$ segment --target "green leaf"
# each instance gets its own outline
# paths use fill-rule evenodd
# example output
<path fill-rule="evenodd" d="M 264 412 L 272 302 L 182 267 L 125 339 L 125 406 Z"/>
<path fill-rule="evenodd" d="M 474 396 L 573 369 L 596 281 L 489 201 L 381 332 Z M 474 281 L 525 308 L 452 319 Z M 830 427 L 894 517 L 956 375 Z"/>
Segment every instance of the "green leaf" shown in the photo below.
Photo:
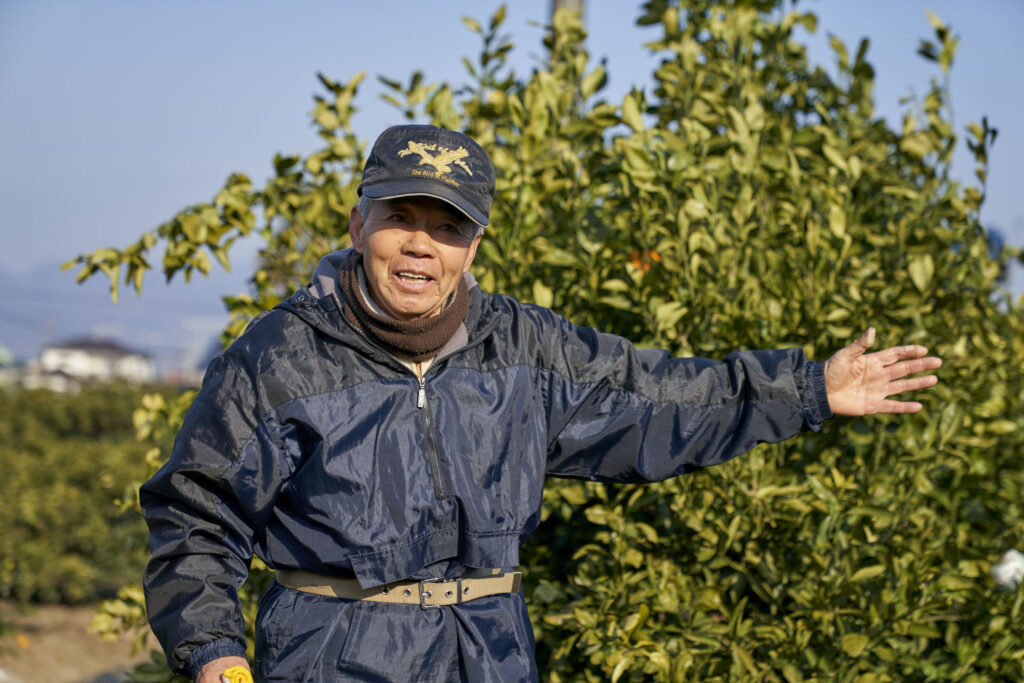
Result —
<path fill-rule="evenodd" d="M 816 33 L 818 26 L 818 16 L 809 12 L 803 14 L 798 17 L 797 21 L 804 26 L 809 33 Z"/>
<path fill-rule="evenodd" d="M 823 153 L 832 165 L 834 165 L 845 173 L 848 172 L 848 168 L 846 160 L 840 153 L 838 150 L 826 144 L 822 146 Z"/>
<path fill-rule="evenodd" d="M 688 308 L 683 304 L 679 302 L 668 302 L 658 307 L 655 312 L 656 321 L 659 329 L 669 329 L 674 328 L 677 324 L 688 311 Z"/>
<path fill-rule="evenodd" d="M 985 425 L 986 432 L 998 435 L 1007 435 L 1018 431 L 1020 428 L 1018 424 L 1009 420 L 995 420 L 990 422 Z"/>
<path fill-rule="evenodd" d="M 765 127 L 766 121 L 766 117 L 764 108 L 759 101 L 753 101 L 744 111 L 744 119 L 751 130 L 756 131 L 760 131 Z"/>
<path fill-rule="evenodd" d="M 842 207 L 834 204 L 829 207 L 829 230 L 837 237 L 843 237 L 846 233 L 846 215 Z"/>
<path fill-rule="evenodd" d="M 859 657 L 863 652 L 870 641 L 868 636 L 858 633 L 848 633 L 842 637 L 842 648 L 845 653 L 852 657 Z"/>
<path fill-rule="evenodd" d="M 912 281 L 917 289 L 923 293 L 927 290 L 928 286 L 932 279 L 935 271 L 934 263 L 930 254 L 922 254 L 912 259 L 908 267 L 908 271 Z"/>
<path fill-rule="evenodd" d="M 632 661 L 629 657 L 621 659 L 613 670 L 611 677 L 611 683 L 616 683 L 628 669 Z"/>
<path fill-rule="evenodd" d="M 574 254 L 566 250 L 547 244 L 541 250 L 541 255 L 540 259 L 543 263 L 555 266 L 571 266 L 575 265 L 579 262 L 579 258 Z"/>
<path fill-rule="evenodd" d="M 623 122 L 635 131 L 640 133 L 644 128 L 643 121 L 636 98 L 634 93 L 629 93 L 624 98 L 622 104 L 621 114 Z"/>
<path fill-rule="evenodd" d="M 550 307 L 553 302 L 553 290 L 539 280 L 535 280 L 533 283 L 533 302 L 544 307 Z"/>
<path fill-rule="evenodd" d="M 687 199 L 684 203 L 684 212 L 692 219 L 703 219 L 709 217 L 709 213 L 703 202 L 700 202 L 693 199 Z"/>
<path fill-rule="evenodd" d="M 850 581 L 852 583 L 857 583 L 869 580 L 885 573 L 886 569 L 884 565 L 877 564 L 874 565 L 863 567 L 857 571 L 851 576 Z"/>
<path fill-rule="evenodd" d="M 753 658 L 748 650 L 740 647 L 734 643 L 731 648 L 733 656 L 742 664 L 747 674 L 752 675 L 757 674 L 757 667 L 754 662 Z"/>
<path fill-rule="evenodd" d="M 632 287 L 624 281 L 620 279 L 603 280 L 600 285 L 602 289 L 613 292 L 617 292 L 621 293 L 630 291 Z"/>
<path fill-rule="evenodd" d="M 506 6 L 503 4 L 493 13 L 490 23 L 490 28 L 492 31 L 498 28 L 502 24 L 503 24 L 506 18 L 507 10 Z"/>
<path fill-rule="evenodd" d="M 845 45 L 839 37 L 833 34 L 829 34 L 829 42 L 832 49 L 836 54 L 841 68 L 845 70 L 849 65 L 849 54 Z"/>
<path fill-rule="evenodd" d="M 975 588 L 977 584 L 975 581 L 959 576 L 952 574 L 945 574 L 939 578 L 938 583 L 939 588 L 946 591 L 966 591 Z"/>
<path fill-rule="evenodd" d="M 584 77 L 581 82 L 580 87 L 580 91 L 583 98 L 588 98 L 595 94 L 605 84 L 607 78 L 605 69 L 603 65 L 600 65 Z"/>

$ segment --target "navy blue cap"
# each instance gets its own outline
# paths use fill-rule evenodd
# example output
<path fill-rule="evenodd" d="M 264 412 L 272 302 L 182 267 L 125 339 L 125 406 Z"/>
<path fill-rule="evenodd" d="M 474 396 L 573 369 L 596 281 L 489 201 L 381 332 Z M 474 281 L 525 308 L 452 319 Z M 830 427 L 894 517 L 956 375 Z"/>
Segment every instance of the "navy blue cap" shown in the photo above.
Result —
<path fill-rule="evenodd" d="M 366 161 L 358 194 L 374 199 L 387 199 L 406 196 L 431 196 L 450 203 L 477 224 L 485 228 L 488 223 L 490 206 L 495 192 L 495 171 L 485 150 L 469 137 L 461 133 L 428 125 L 400 125 L 388 128 L 378 137 Z"/>

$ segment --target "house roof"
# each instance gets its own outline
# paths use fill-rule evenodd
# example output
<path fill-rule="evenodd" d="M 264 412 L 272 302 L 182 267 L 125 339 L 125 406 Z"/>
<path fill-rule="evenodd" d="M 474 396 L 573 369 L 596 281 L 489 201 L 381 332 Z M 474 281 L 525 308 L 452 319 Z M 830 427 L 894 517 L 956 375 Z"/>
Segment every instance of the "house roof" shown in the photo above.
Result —
<path fill-rule="evenodd" d="M 94 338 L 77 338 L 62 342 L 47 345 L 47 349 L 77 350 L 99 355 L 103 355 L 119 357 L 130 356 L 139 356 L 148 358 L 149 354 L 129 349 L 110 340 Z"/>

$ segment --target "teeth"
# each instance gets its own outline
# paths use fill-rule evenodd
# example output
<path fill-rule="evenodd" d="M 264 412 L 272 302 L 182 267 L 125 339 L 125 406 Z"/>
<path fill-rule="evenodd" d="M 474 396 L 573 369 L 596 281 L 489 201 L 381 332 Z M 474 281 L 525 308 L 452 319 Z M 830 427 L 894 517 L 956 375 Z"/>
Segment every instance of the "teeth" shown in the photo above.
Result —
<path fill-rule="evenodd" d="M 428 279 L 426 276 L 418 274 L 405 272 L 401 272 L 397 274 L 401 277 L 412 279 L 422 280 L 424 281 Z"/>

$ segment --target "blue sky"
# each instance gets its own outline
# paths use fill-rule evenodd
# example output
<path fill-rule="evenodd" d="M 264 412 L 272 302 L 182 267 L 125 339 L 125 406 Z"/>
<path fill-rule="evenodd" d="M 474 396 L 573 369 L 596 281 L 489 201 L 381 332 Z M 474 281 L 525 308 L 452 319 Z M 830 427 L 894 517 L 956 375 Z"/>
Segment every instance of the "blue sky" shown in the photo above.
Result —
<path fill-rule="evenodd" d="M 3 226 L 0 283 L 7 295 L 0 305 L 0 342 L 27 358 L 43 343 L 81 334 L 108 335 L 155 353 L 171 365 L 203 344 L 224 323 L 217 295 L 241 291 L 252 262 L 242 255 L 234 272 L 191 286 L 164 286 L 159 275 L 149 278 L 141 301 L 129 294 L 116 306 L 107 302 L 102 285 L 74 286 L 72 274 L 56 271 L 58 263 L 100 246 L 123 246 L 191 203 L 208 200 L 231 172 L 244 171 L 258 181 L 268 176 L 273 153 L 311 152 L 318 145 L 308 121 L 317 70 L 342 81 L 363 70 L 370 76 L 358 99 L 357 131 L 369 140 L 400 116 L 377 98 L 376 74 L 405 79 L 413 69 L 421 69 L 431 81 L 463 79 L 462 57 L 476 55 L 477 39 L 460 23 L 461 16 L 488 17 L 501 3 L 485 0 L 344 2 L 320 0 L 287 3 L 258 0 L 101 0 L 85 3 L 75 0 L 1 1 L 0 8 L 0 203 Z M 1024 210 L 1018 198 L 1024 186 L 1024 81 L 1019 66 L 1024 63 L 1023 0 L 801 0 L 796 8 L 819 14 L 818 35 L 806 37 L 816 61 L 831 63 L 826 33 L 837 33 L 853 50 L 861 36 L 871 37 L 869 56 L 877 71 L 877 111 L 896 123 L 901 96 L 924 92 L 938 69 L 916 56 L 917 41 L 932 34 L 924 10 L 931 9 L 962 38 L 951 78 L 957 129 L 986 115 L 1000 133 L 991 157 L 991 178 L 982 220 L 1018 245 L 1024 243 Z M 641 2 L 588 0 L 586 21 L 592 58 L 607 57 L 610 76 L 609 99 L 618 99 L 633 83 L 647 84 L 653 60 L 640 45 L 655 33 L 632 25 Z M 524 73 L 540 58 L 540 23 L 548 16 L 549 0 L 521 0 L 510 4 L 506 27 L 516 45 L 514 65 Z M 964 154 L 954 170 L 967 181 L 973 177 L 972 165 Z"/>

